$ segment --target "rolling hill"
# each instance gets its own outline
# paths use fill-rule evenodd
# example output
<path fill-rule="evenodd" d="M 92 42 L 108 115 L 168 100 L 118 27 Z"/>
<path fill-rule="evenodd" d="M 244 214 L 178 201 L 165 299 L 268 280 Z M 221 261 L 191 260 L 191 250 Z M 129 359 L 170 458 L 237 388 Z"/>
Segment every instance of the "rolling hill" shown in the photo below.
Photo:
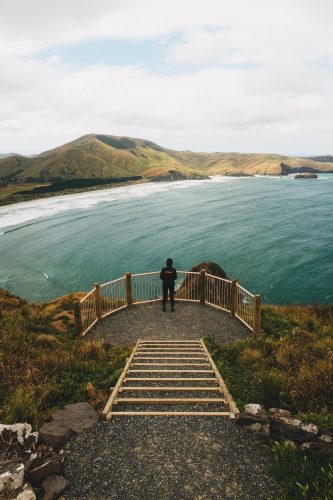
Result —
<path fill-rule="evenodd" d="M 71 142 L 33 157 L 24 157 L 17 154 L 0 159 L 0 177 L 9 182 L 52 182 L 61 180 L 94 178 L 103 179 L 131 176 L 140 176 L 148 180 L 171 180 L 179 178 L 201 178 L 211 175 L 283 175 L 295 172 L 333 172 L 333 156 L 328 156 L 307 158 L 297 157 L 290 157 L 274 154 L 214 153 L 197 153 L 189 151 L 177 151 L 164 148 L 150 141 L 116 136 L 96 134 L 89 134 Z"/>
<path fill-rule="evenodd" d="M 89 134 L 51 150 L 29 157 L 16 154 L 0 157 L 0 205 L 8 204 L 46 196 L 51 196 L 58 192 L 65 193 L 110 186 L 116 183 L 158 181 L 171 181 L 189 179 L 202 179 L 214 175 L 241 176 L 266 175 L 284 175 L 301 172 L 333 172 L 333 156 L 306 157 L 289 157 L 276 154 L 267 154 L 225 153 L 219 152 L 209 153 L 186 151 L 177 151 L 161 147 L 155 143 L 147 140 L 99 134 Z"/>

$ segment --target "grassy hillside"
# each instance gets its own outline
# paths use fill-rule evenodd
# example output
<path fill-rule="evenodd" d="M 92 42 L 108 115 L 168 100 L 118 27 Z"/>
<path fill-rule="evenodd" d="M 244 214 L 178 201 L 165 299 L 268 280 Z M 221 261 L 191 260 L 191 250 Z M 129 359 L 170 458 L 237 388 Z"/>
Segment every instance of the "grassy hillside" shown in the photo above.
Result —
<path fill-rule="evenodd" d="M 13 195 L 21 190 L 21 183 L 31 183 L 32 187 L 41 183 L 48 184 L 61 181 L 85 179 L 90 180 L 92 185 L 97 184 L 92 181 L 102 179 L 112 182 L 116 179 L 138 176 L 144 181 L 161 181 L 205 178 L 211 175 L 283 175 L 296 172 L 333 172 L 333 157 L 329 156 L 306 158 L 267 154 L 221 153 L 205 153 L 167 149 L 147 140 L 98 134 L 89 134 L 71 142 L 33 157 L 25 157 L 17 155 L 0 158 L 0 185 L 9 187 L 10 193 L 2 192 L 1 204 L 21 201 L 37 196 L 24 194 Z"/>

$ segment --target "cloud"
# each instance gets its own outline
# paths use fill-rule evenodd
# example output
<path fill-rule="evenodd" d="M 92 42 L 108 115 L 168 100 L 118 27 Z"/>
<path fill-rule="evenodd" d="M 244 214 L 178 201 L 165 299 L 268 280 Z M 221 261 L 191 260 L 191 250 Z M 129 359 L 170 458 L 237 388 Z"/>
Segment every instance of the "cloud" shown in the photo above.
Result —
<path fill-rule="evenodd" d="M 56 3 L 33 0 L 26 2 L 2 0 L 0 24 L 0 65 L 4 69 L 0 83 L 0 152 L 15 150 L 27 153 L 40 152 L 92 131 L 148 138 L 169 147 L 198 150 L 268 151 L 286 153 L 330 153 L 333 109 L 333 76 L 331 65 L 333 58 L 331 46 L 333 4 L 325 0 L 316 0 L 265 2 L 261 0 L 229 2 L 221 0 L 192 1 L 128 0 L 112 1 L 60 0 Z M 171 44 L 166 40 L 167 59 L 164 64 L 173 70 L 163 73 L 137 66 L 116 66 L 97 64 L 79 68 L 64 64 L 56 54 L 46 59 L 38 59 L 39 51 L 48 47 L 82 42 L 94 38 L 114 38 L 121 40 L 161 39 L 171 34 L 177 34 L 178 41 Z"/>

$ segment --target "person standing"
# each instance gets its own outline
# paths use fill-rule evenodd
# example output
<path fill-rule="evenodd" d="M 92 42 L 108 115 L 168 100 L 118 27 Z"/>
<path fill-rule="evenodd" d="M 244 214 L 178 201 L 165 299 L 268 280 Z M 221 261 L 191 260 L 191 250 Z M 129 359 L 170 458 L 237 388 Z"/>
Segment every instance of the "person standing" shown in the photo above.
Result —
<path fill-rule="evenodd" d="M 171 311 L 173 312 L 175 311 L 174 306 L 174 291 L 175 281 L 177 278 L 177 274 L 176 270 L 173 266 L 173 260 L 169 257 L 166 262 L 166 267 L 163 267 L 160 273 L 160 278 L 163 282 L 163 289 L 162 310 L 165 311 L 166 309 L 166 304 L 168 296 L 168 291 L 170 295 Z"/>

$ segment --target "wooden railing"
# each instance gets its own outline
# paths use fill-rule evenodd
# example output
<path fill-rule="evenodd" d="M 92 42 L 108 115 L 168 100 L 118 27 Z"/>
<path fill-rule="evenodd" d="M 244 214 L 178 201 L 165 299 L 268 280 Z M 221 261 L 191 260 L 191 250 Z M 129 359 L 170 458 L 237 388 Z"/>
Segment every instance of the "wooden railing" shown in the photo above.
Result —
<path fill-rule="evenodd" d="M 149 303 L 162 300 L 162 289 L 159 271 L 150 273 L 132 274 L 128 273 L 123 277 L 101 285 L 95 284 L 93 289 L 79 301 L 74 301 L 74 314 L 75 330 L 78 335 L 85 335 L 98 322 L 110 315 L 124 308 L 128 308 L 136 304 Z M 254 295 L 239 285 L 237 281 L 224 279 L 207 273 L 204 269 L 199 272 L 177 271 L 177 280 L 175 286 L 175 300 L 191 302 L 216 308 L 230 313 L 232 317 L 237 318 L 253 332 L 258 333 L 260 329 L 261 305 L 260 295 Z"/>

